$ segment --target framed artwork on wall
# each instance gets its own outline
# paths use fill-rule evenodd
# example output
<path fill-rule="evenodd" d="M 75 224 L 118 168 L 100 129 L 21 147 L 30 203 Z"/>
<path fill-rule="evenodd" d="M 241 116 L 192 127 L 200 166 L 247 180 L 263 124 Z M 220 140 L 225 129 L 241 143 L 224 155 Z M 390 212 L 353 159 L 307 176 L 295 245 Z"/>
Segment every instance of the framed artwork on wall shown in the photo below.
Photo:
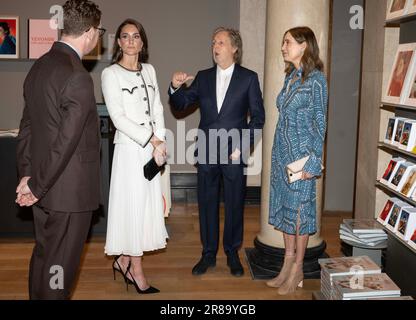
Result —
<path fill-rule="evenodd" d="M 29 41 L 28 47 L 29 51 L 29 59 L 37 59 L 49 51 L 52 46 L 54 42 L 58 40 L 58 29 L 51 28 L 50 23 L 50 19 L 29 19 L 28 25 L 29 29 L 28 35 Z"/>
<path fill-rule="evenodd" d="M 0 59 L 15 59 L 19 58 L 19 17 L 15 16 L 4 16 L 0 15 Z"/>
<path fill-rule="evenodd" d="M 410 1 L 409 8 L 407 14 L 411 15 L 416 14 L 416 0 L 408 0 Z"/>
<path fill-rule="evenodd" d="M 412 43 L 410 44 L 405 44 L 399 45 L 394 61 L 393 67 L 390 76 L 387 88 L 383 98 L 383 102 L 393 103 L 398 104 L 404 103 L 405 99 L 405 93 L 408 86 L 410 82 L 410 74 L 412 70 L 415 63 L 415 55 L 416 43 Z"/>
<path fill-rule="evenodd" d="M 83 55 L 83 60 L 101 60 L 102 50 L 102 39 L 100 38 L 95 48 L 88 54 L 84 56 Z"/>
<path fill-rule="evenodd" d="M 413 65 L 409 73 L 409 76 L 410 80 L 408 85 L 405 91 L 405 97 L 404 104 L 410 106 L 415 106 L 416 108 L 416 56 L 414 60 L 413 58 Z"/>

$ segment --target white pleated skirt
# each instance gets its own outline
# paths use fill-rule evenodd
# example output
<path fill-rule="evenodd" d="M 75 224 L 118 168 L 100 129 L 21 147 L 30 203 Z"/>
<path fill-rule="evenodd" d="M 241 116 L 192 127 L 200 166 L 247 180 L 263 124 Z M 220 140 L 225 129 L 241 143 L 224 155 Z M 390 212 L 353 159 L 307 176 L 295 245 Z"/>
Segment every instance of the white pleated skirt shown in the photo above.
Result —
<path fill-rule="evenodd" d="M 143 172 L 143 167 L 152 157 L 153 146 L 149 143 L 145 148 L 132 144 L 115 144 L 110 185 L 108 219 L 105 250 L 106 255 L 117 255 L 142 256 L 143 252 L 161 249 L 166 247 L 167 232 L 164 219 L 164 205 L 161 187 L 160 173 L 150 181 L 145 178 Z"/>

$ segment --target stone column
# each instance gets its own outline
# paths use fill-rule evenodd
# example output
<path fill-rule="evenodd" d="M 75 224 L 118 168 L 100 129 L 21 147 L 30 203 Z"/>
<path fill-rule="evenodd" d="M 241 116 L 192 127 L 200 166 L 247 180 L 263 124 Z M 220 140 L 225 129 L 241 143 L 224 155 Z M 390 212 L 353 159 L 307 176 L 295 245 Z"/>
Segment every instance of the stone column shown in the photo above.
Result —
<path fill-rule="evenodd" d="M 278 115 L 278 111 L 276 107 L 276 98 L 283 86 L 285 65 L 281 53 L 281 45 L 284 33 L 288 29 L 298 26 L 308 26 L 313 30 L 317 38 L 326 71 L 328 70 L 330 0 L 267 0 L 266 42 L 265 65 L 264 100 L 266 115 L 266 121 L 263 133 L 263 146 L 261 212 L 261 229 L 255 240 L 255 248 L 247 253 L 253 276 L 259 271 L 257 278 L 267 278 L 275 275 L 280 269 L 284 251 L 283 235 L 268 224 L 271 159 L 271 152 Z M 322 177 L 317 184 L 317 216 L 318 232 L 310 238 L 307 252 L 305 256 L 305 277 L 312 277 L 319 276 L 319 266 L 315 260 L 324 253 L 326 245 L 320 236 L 320 225 L 322 209 Z M 308 264 L 308 258 L 313 256 L 313 261 Z"/>

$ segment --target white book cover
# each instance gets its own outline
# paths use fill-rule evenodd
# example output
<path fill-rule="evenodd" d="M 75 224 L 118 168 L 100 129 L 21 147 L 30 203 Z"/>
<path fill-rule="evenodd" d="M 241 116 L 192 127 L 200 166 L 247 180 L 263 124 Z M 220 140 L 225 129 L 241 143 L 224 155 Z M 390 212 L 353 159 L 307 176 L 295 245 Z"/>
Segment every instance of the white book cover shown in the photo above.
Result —
<path fill-rule="evenodd" d="M 358 241 L 362 241 L 363 243 L 368 242 L 375 242 L 387 239 L 387 235 L 383 230 L 383 234 L 353 234 L 351 233 L 347 230 L 342 227 L 341 227 L 339 231 L 339 234 L 345 236 L 350 237 Z"/>
<path fill-rule="evenodd" d="M 410 162 L 405 162 L 400 164 L 399 163 L 397 170 L 389 183 L 389 187 L 394 190 L 399 191 L 400 191 L 403 186 L 405 178 L 404 179 L 405 175 L 409 173 L 408 169 L 416 165 Z"/>
<path fill-rule="evenodd" d="M 389 182 L 392 178 L 393 174 L 398 167 L 398 164 L 405 162 L 405 159 L 401 158 L 392 158 L 388 164 L 386 169 L 383 175 L 380 180 L 381 183 L 388 185 Z"/>
<path fill-rule="evenodd" d="M 413 208 L 413 207 L 406 203 L 399 203 L 401 204 L 397 205 L 394 206 L 390 216 L 386 225 L 386 228 L 395 233 L 397 231 L 398 223 L 402 209 L 409 209 Z"/>
<path fill-rule="evenodd" d="M 353 233 L 343 224 L 341 224 L 340 227 L 340 235 L 341 233 L 345 235 L 351 236 L 358 239 L 359 240 L 367 241 L 371 241 L 373 239 L 382 239 L 387 237 L 387 235 L 384 231 L 384 229 L 382 233 Z M 380 226 L 382 225 L 380 224 L 379 224 Z"/>
<path fill-rule="evenodd" d="M 323 270 L 323 274 L 328 274 L 332 284 L 332 277 L 336 275 L 345 275 L 356 274 L 358 269 L 366 274 L 377 273 L 381 273 L 380 267 L 367 256 L 354 256 L 352 257 L 343 257 L 335 258 L 319 259 L 318 262 Z"/>
<path fill-rule="evenodd" d="M 384 225 L 387 227 L 388 224 L 391 218 L 391 217 L 395 217 L 396 220 L 400 214 L 400 212 L 403 206 L 404 207 L 411 208 L 411 206 L 407 203 L 401 200 L 394 203 L 392 210 L 391 210 L 386 218 Z M 389 230 L 391 230 L 390 228 Z"/>
<path fill-rule="evenodd" d="M 409 162 L 402 165 L 406 166 L 406 169 L 396 189 L 396 191 L 401 192 L 410 175 L 415 168 L 416 168 L 416 164 Z M 399 169 L 400 171 L 400 168 Z M 413 187 L 413 184 L 412 185 Z"/>
<path fill-rule="evenodd" d="M 397 236 L 405 241 L 409 241 L 416 227 L 416 208 L 410 208 L 408 209 L 403 209 L 401 212 L 397 228 Z"/>
<path fill-rule="evenodd" d="M 353 237 L 346 235 L 340 235 L 340 239 L 351 243 L 352 244 L 360 245 L 368 247 L 375 247 L 380 245 L 386 242 L 386 239 L 383 239 L 375 241 L 362 241 Z"/>
<path fill-rule="evenodd" d="M 411 152 L 415 146 L 416 138 L 416 121 L 412 120 L 408 120 L 406 121 L 405 121 L 403 130 L 400 141 L 399 148 L 406 151 Z"/>
<path fill-rule="evenodd" d="M 380 213 L 377 219 L 377 221 L 383 225 L 385 225 L 387 222 L 388 217 L 390 213 L 393 208 L 394 204 L 402 200 L 399 199 L 397 198 L 391 198 L 387 200 L 385 205 L 383 209 Z"/>
<path fill-rule="evenodd" d="M 400 192 L 407 197 L 410 198 L 415 189 L 416 185 L 416 167 L 415 167 L 413 168 L 412 168 L 408 175 Z"/>
<path fill-rule="evenodd" d="M 375 219 L 345 219 L 344 218 L 343 223 L 352 233 L 358 233 L 356 234 L 365 233 L 379 233 L 384 234 L 384 231 L 382 227 Z"/>
<path fill-rule="evenodd" d="M 389 179 L 384 181 L 387 181 L 386 185 L 390 187 L 390 184 L 398 170 L 400 165 L 406 162 L 406 160 L 402 158 L 398 157 L 400 158 L 395 158 L 391 159 L 396 163 L 394 164 L 396 165 L 392 166 L 392 171 L 389 173 L 387 173 L 387 171 L 389 168 L 389 166 L 386 170 L 387 175 L 385 175 L 386 179 L 387 178 Z M 380 180 L 383 181 L 384 179 Z M 389 165 L 390 167 L 390 162 Z M 384 175 L 382 176 L 384 177 Z"/>
<path fill-rule="evenodd" d="M 409 245 L 415 249 L 416 249 L 416 229 L 415 229 L 411 237 L 410 236 L 410 240 L 408 242 Z"/>
<path fill-rule="evenodd" d="M 392 144 L 394 135 L 395 135 L 395 130 L 397 126 L 397 124 L 396 117 L 393 117 L 389 118 L 386 131 L 384 142 L 390 144 Z"/>
<path fill-rule="evenodd" d="M 403 118 L 398 118 L 397 121 L 397 126 L 395 131 L 395 135 L 393 137 L 392 145 L 399 147 L 402 134 L 403 133 L 404 125 L 407 119 Z"/>
<path fill-rule="evenodd" d="M 401 292 L 400 288 L 394 283 L 386 273 L 382 273 L 378 274 L 374 274 L 352 275 L 336 277 L 333 280 L 335 290 L 344 298 L 370 297 L 379 296 L 388 296 L 393 295 L 400 296 Z"/>

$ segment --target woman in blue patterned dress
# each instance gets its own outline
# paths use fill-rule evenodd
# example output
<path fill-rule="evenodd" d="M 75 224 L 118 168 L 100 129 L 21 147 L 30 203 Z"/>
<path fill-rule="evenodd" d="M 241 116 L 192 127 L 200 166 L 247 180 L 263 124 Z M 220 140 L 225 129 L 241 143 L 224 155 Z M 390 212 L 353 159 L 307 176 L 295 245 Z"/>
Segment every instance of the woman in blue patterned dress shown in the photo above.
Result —
<path fill-rule="evenodd" d="M 268 286 L 279 288 L 278 293 L 283 295 L 295 291 L 297 287 L 303 285 L 303 261 L 310 234 L 316 233 L 316 178 L 321 175 L 322 167 L 322 156 L 325 137 L 328 94 L 326 79 L 323 73 L 323 64 L 319 56 L 319 48 L 313 31 L 307 27 L 299 27 L 288 30 L 285 34 L 282 45 L 282 53 L 286 66 L 286 76 L 283 88 L 277 98 L 277 106 L 280 112 L 272 150 L 269 219 L 269 223 L 284 233 L 285 257 L 282 269 L 277 277 L 267 282 Z M 286 169 L 287 165 L 306 156 L 310 157 L 303 168 L 302 179 L 289 184 Z"/>

